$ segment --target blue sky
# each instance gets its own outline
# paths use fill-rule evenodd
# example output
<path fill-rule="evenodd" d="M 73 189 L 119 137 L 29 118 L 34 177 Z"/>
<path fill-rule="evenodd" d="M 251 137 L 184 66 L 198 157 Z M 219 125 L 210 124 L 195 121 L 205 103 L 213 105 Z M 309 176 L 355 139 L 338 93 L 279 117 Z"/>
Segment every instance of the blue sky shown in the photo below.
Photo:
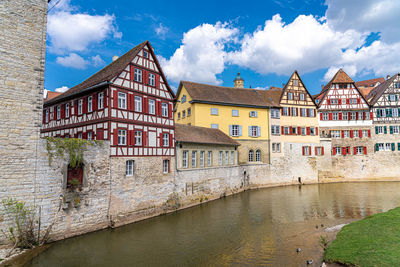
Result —
<path fill-rule="evenodd" d="M 319 92 L 322 84 L 326 83 L 339 68 L 343 68 L 353 79 L 358 80 L 380 77 L 400 72 L 400 30 L 398 26 L 398 14 L 400 14 L 400 1 L 392 0 L 375 1 L 371 0 L 329 0 L 325 1 L 307 0 L 303 1 L 287 0 L 261 1 L 136 1 L 120 0 L 116 1 L 90 0 L 82 1 L 54 0 L 49 4 L 45 89 L 63 91 L 79 83 L 111 62 L 113 55 L 121 55 L 142 41 L 149 40 L 155 50 L 171 87 L 176 88 L 180 80 L 188 80 L 232 87 L 236 72 L 240 72 L 245 81 L 245 86 L 255 88 L 281 87 L 286 82 L 293 71 L 297 69 L 310 92 L 314 94 Z"/>

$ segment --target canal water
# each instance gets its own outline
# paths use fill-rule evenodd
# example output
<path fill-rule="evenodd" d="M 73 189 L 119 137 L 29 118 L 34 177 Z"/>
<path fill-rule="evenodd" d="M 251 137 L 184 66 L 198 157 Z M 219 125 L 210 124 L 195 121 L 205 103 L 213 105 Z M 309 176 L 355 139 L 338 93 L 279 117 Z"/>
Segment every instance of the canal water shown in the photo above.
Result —
<path fill-rule="evenodd" d="M 109 229 L 61 241 L 56 243 L 29 262 L 26 266 L 200 266 L 306 266 L 306 261 L 312 259 L 312 266 L 320 266 L 323 250 L 319 242 L 321 236 L 326 236 L 325 228 L 353 221 L 400 206 L 400 182 L 372 182 L 370 183 L 345 183 L 293 186 L 270 188 L 249 191 L 167 215 L 154 218 L 115 229 Z M 296 252 L 296 248 L 301 248 L 301 252 Z"/>

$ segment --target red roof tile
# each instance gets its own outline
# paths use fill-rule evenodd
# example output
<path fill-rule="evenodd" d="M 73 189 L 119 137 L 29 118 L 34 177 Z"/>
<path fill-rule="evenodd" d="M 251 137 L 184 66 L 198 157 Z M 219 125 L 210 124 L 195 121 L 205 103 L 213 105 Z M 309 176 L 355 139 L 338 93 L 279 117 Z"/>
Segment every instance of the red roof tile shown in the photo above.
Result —
<path fill-rule="evenodd" d="M 213 144 L 222 145 L 228 145 L 239 146 L 240 144 L 218 129 L 207 128 L 205 127 L 192 126 L 180 124 L 175 124 L 175 138 L 178 142 L 189 143 Z"/>

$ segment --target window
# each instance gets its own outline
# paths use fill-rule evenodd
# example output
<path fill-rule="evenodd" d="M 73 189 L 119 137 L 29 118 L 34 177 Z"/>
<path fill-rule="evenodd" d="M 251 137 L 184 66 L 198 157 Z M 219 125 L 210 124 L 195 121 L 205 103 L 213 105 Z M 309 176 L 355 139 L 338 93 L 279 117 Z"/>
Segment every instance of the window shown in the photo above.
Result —
<path fill-rule="evenodd" d="M 362 136 L 366 138 L 367 136 L 368 138 L 369 134 L 368 130 L 362 130 Z"/>
<path fill-rule="evenodd" d="M 225 165 L 229 165 L 229 152 L 227 151 L 225 151 Z"/>
<path fill-rule="evenodd" d="M 320 156 L 323 155 L 322 150 L 323 152 L 322 147 L 316 147 L 316 155 Z"/>
<path fill-rule="evenodd" d="M 376 134 L 383 134 L 384 132 L 384 126 L 377 126 L 375 127 L 376 131 Z"/>
<path fill-rule="evenodd" d="M 278 125 L 271 125 L 271 134 L 274 135 L 280 135 L 280 126 Z"/>
<path fill-rule="evenodd" d="M 135 68 L 134 76 L 134 80 L 137 82 L 142 82 L 142 70 L 140 69 Z"/>
<path fill-rule="evenodd" d="M 257 117 L 257 111 L 250 111 L 249 116 L 252 117 Z"/>
<path fill-rule="evenodd" d="M 310 127 L 310 134 L 311 136 L 315 136 L 316 134 L 316 132 L 315 127 Z"/>
<path fill-rule="evenodd" d="M 345 120 L 348 120 L 349 116 L 348 118 L 348 112 L 343 112 L 343 118 L 341 119 Z"/>
<path fill-rule="evenodd" d="M 219 127 L 219 125 L 217 124 L 211 124 L 211 128 L 216 129 L 220 128 Z"/>
<path fill-rule="evenodd" d="M 230 135 L 232 136 L 236 136 L 234 137 L 240 136 L 240 126 L 238 125 L 230 125 Z"/>
<path fill-rule="evenodd" d="M 377 115 L 378 119 L 380 117 L 386 117 L 386 114 L 385 109 L 377 109 Z"/>
<path fill-rule="evenodd" d="M 256 162 L 260 162 L 261 160 L 261 151 L 260 150 L 256 150 L 256 158 L 255 156 Z"/>
<path fill-rule="evenodd" d="M 392 116 L 395 117 L 399 117 L 399 113 L 397 108 L 393 108 L 392 111 Z"/>
<path fill-rule="evenodd" d="M 355 98 L 351 98 L 350 100 L 349 98 L 349 103 L 352 104 L 357 104 L 357 99 Z"/>
<path fill-rule="evenodd" d="M 98 101 L 97 106 L 98 104 L 98 109 L 103 109 L 104 93 L 102 93 L 102 92 L 98 94 Z"/>
<path fill-rule="evenodd" d="M 183 95 L 181 99 L 181 102 L 182 104 L 186 102 L 186 95 Z"/>
<path fill-rule="evenodd" d="M 307 117 L 307 109 L 305 108 L 301 108 L 301 116 L 303 117 Z"/>
<path fill-rule="evenodd" d="M 297 131 L 297 127 L 293 126 L 292 129 L 292 134 L 294 135 L 298 134 Z"/>
<path fill-rule="evenodd" d="M 330 99 L 330 103 L 334 105 L 337 105 L 339 101 L 337 100 L 339 99 Z"/>
<path fill-rule="evenodd" d="M 292 80 L 294 81 L 294 86 L 298 86 L 298 80 L 296 79 Z"/>
<path fill-rule="evenodd" d="M 211 115 L 218 115 L 218 108 L 211 108 Z"/>
<path fill-rule="evenodd" d="M 280 151 L 280 143 L 272 143 L 272 152 L 275 152 L 279 153 Z"/>
<path fill-rule="evenodd" d="M 363 147 L 361 146 L 357 146 L 356 149 L 356 154 L 359 155 L 363 154 Z"/>
<path fill-rule="evenodd" d="M 133 176 L 133 172 L 134 162 L 133 160 L 127 160 L 126 163 L 126 176 Z"/>
<path fill-rule="evenodd" d="M 385 144 L 383 143 L 378 143 L 377 146 L 378 150 L 377 148 L 377 151 L 383 151 L 385 148 Z"/>
<path fill-rule="evenodd" d="M 127 131 L 125 130 L 118 130 L 118 145 L 126 145 L 126 135 Z"/>
<path fill-rule="evenodd" d="M 323 119 L 324 121 L 329 120 L 329 113 L 325 112 L 323 112 Z"/>
<path fill-rule="evenodd" d="M 341 147 L 334 147 L 333 149 L 335 150 L 335 154 L 340 155 L 341 155 L 342 150 Z"/>
<path fill-rule="evenodd" d="M 181 114 L 182 113 L 178 112 L 178 121 L 181 117 Z"/>
<path fill-rule="evenodd" d="M 93 97 L 91 96 L 89 96 L 88 99 L 88 112 L 92 112 L 93 110 L 93 104 L 92 106 L 93 101 Z"/>
<path fill-rule="evenodd" d="M 161 106 L 162 110 L 162 116 L 164 117 L 168 117 L 168 104 L 166 103 L 162 103 L 162 108 Z"/>
<path fill-rule="evenodd" d="M 165 173 L 169 173 L 169 160 L 163 160 L 163 171 L 164 175 Z"/>
<path fill-rule="evenodd" d="M 183 150 L 182 160 L 183 168 L 187 168 L 188 166 L 188 152 L 186 149 L 184 152 Z"/>
<path fill-rule="evenodd" d="M 249 150 L 249 155 L 248 156 L 249 162 L 253 162 L 254 160 L 254 151 L 253 150 Z"/>
<path fill-rule="evenodd" d="M 284 128 L 284 133 L 285 135 L 289 135 L 290 134 L 289 129 L 288 125 L 287 127 L 286 125 Z"/>
<path fill-rule="evenodd" d="M 148 52 L 145 50 L 143 50 L 143 56 L 144 58 L 148 58 Z"/>
<path fill-rule="evenodd" d="M 341 137 L 340 134 L 341 132 L 338 130 L 333 130 L 329 133 L 331 133 L 331 137 L 334 138 L 340 138 Z"/>
<path fill-rule="evenodd" d="M 350 136 L 350 131 L 348 130 L 344 130 L 343 135 L 344 138 L 349 138 Z"/>
<path fill-rule="evenodd" d="M 293 100 L 293 93 L 289 92 L 288 91 L 287 96 L 288 100 Z"/>
<path fill-rule="evenodd" d="M 358 130 L 354 130 L 353 133 L 353 138 L 358 138 L 359 136 L 359 131 Z"/>
<path fill-rule="evenodd" d="M 399 129 L 400 127 L 398 126 L 390 126 L 390 130 L 391 134 L 399 134 Z"/>
<path fill-rule="evenodd" d="M 78 139 L 82 139 L 82 133 L 80 133 L 82 132 L 78 133 Z"/>
<path fill-rule="evenodd" d="M 142 144 L 142 131 L 135 131 L 135 146 L 141 146 Z"/>
<path fill-rule="evenodd" d="M 389 94 L 391 95 L 388 95 L 388 99 L 390 102 L 398 100 L 397 99 L 397 95 L 393 94 Z"/>
<path fill-rule="evenodd" d="M 271 109 L 271 118 L 280 118 L 280 113 L 279 109 Z"/>
<path fill-rule="evenodd" d="M 235 160 L 234 151 L 231 151 L 230 163 L 233 165 Z"/>
<path fill-rule="evenodd" d="M 301 127 L 301 135 L 306 135 L 306 128 L 305 127 Z"/>
<path fill-rule="evenodd" d="M 297 108 L 294 107 L 290 108 L 292 109 L 291 116 L 297 116 Z"/>
<path fill-rule="evenodd" d="M 305 99 L 305 94 L 303 93 L 301 93 L 299 94 L 300 100 L 304 101 Z"/>
<path fill-rule="evenodd" d="M 313 115 L 317 112 L 313 109 L 312 108 L 308 109 L 309 117 L 315 117 L 315 115 Z"/>
<path fill-rule="evenodd" d="M 204 163 L 205 151 L 200 151 L 200 167 L 204 167 Z"/>
<path fill-rule="evenodd" d="M 390 151 L 391 149 L 391 143 L 386 143 L 385 145 L 385 149 L 386 151 Z"/>
<path fill-rule="evenodd" d="M 219 151 L 219 156 L 218 161 L 219 165 L 222 165 L 223 161 L 223 152 L 221 151 Z"/>
<path fill-rule="evenodd" d="M 232 110 L 232 116 L 234 117 L 238 117 L 239 115 L 239 111 L 237 110 Z"/>
<path fill-rule="evenodd" d="M 310 146 L 303 146 L 303 155 L 306 156 L 310 156 L 311 155 Z"/>
<path fill-rule="evenodd" d="M 287 107 L 283 107 L 283 115 L 285 116 L 289 116 L 289 108 Z"/>
<path fill-rule="evenodd" d="M 118 108 L 122 109 L 126 109 L 126 94 L 121 92 L 118 92 Z"/>
<path fill-rule="evenodd" d="M 188 117 L 191 116 L 191 110 L 190 106 L 187 110 L 187 115 Z"/>
<path fill-rule="evenodd" d="M 192 166 L 193 168 L 197 167 L 197 151 L 192 151 Z"/>
<path fill-rule="evenodd" d="M 356 120 L 356 112 L 350 112 L 351 116 L 350 120 Z"/>
<path fill-rule="evenodd" d="M 249 126 L 249 136 L 252 137 L 257 137 L 261 136 L 260 132 L 261 127 L 257 126 Z"/>
<path fill-rule="evenodd" d="M 67 118 L 71 115 L 69 114 L 70 112 L 70 106 L 68 102 L 65 106 L 65 117 Z"/>
<path fill-rule="evenodd" d="M 182 111 L 182 118 L 185 118 L 186 116 L 186 111 L 184 111 L 186 110 Z"/>
<path fill-rule="evenodd" d="M 83 99 L 79 99 L 78 102 L 78 113 L 79 115 L 82 114 L 83 103 Z"/>
<path fill-rule="evenodd" d="M 208 166 L 212 166 L 212 151 L 208 151 L 207 164 Z"/>
<path fill-rule="evenodd" d="M 162 139 L 163 145 L 164 147 L 168 147 L 169 145 L 169 134 L 167 133 L 163 133 L 163 141 Z"/>
<path fill-rule="evenodd" d="M 138 112 L 142 112 L 142 98 L 138 96 L 135 96 L 135 111 Z"/>
<path fill-rule="evenodd" d="M 61 106 L 57 106 L 57 120 L 60 119 L 61 119 Z"/>
<path fill-rule="evenodd" d="M 155 100 L 151 99 L 148 99 L 148 110 L 149 114 L 155 114 Z"/>
<path fill-rule="evenodd" d="M 149 85 L 154 87 L 155 85 L 155 75 L 151 73 L 149 73 Z"/>
<path fill-rule="evenodd" d="M 45 114 L 46 118 L 45 116 L 45 122 L 48 123 L 49 121 L 49 111 L 50 110 L 46 109 L 46 116 Z"/>
<path fill-rule="evenodd" d="M 87 140 L 92 140 L 92 132 L 88 132 L 87 135 Z"/>
<path fill-rule="evenodd" d="M 332 113 L 333 115 L 333 120 L 338 120 L 339 119 L 338 112 L 334 112 Z"/>

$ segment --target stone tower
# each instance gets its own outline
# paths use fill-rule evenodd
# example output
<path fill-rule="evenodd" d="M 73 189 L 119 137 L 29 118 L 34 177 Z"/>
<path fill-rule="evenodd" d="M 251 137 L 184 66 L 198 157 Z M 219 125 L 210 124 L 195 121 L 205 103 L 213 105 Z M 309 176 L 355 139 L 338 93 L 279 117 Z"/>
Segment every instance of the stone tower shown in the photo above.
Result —
<path fill-rule="evenodd" d="M 242 77 L 241 77 L 239 72 L 238 71 L 236 78 L 234 80 L 234 87 L 237 88 L 244 88 L 244 81 Z"/>
<path fill-rule="evenodd" d="M 39 132 L 42 120 L 42 103 L 44 84 L 45 50 L 47 15 L 47 0 L 0 0 L 0 7 L 0 120 L 0 199 L 7 197 L 15 197 L 29 201 L 34 201 L 34 193 L 36 189 L 36 183 L 38 167 L 37 160 L 39 144 Z"/>

